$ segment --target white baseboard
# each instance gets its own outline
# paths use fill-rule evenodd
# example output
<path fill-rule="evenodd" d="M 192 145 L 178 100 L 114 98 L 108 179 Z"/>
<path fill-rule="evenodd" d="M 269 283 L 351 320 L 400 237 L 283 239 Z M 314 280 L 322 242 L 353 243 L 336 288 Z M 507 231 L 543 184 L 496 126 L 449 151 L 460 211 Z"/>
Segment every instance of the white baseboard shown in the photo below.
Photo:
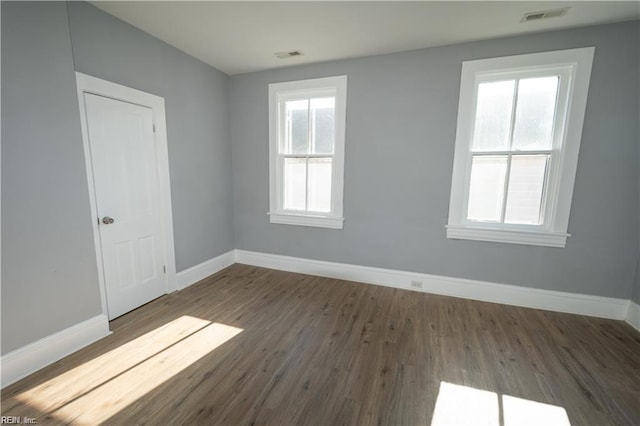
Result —
<path fill-rule="evenodd" d="M 233 250 L 176 274 L 179 288 L 184 288 L 233 264 L 233 262 L 286 271 L 373 284 L 489 302 L 620 320 L 624 320 L 640 332 L 640 305 L 629 300 L 538 289 L 419 273 L 323 261 L 240 250 Z M 0 388 L 3 388 L 52 363 L 110 334 L 107 315 L 99 315 L 4 355 L 0 358 L 1 378 Z M 411 286 L 412 281 L 422 282 L 422 289 Z"/>
<path fill-rule="evenodd" d="M 0 388 L 3 388 L 52 363 L 106 336 L 110 334 L 107 315 L 100 315 L 75 325 L 8 353 L 0 358 L 1 378 Z M 182 289 L 203 279 L 234 263 L 235 259 L 235 251 L 230 251 L 219 256 L 176 274 L 178 289 Z"/>
<path fill-rule="evenodd" d="M 0 358 L 1 375 L 1 387 L 3 388 L 52 363 L 110 334 L 107 315 L 99 315 L 90 319 L 77 324 L 6 354 Z"/>
<path fill-rule="evenodd" d="M 217 272 L 231 265 L 235 262 L 235 249 L 206 261 L 187 269 L 177 273 L 176 276 L 179 291 Z"/>
<path fill-rule="evenodd" d="M 629 300 L 530 288 L 465 279 L 347 264 L 321 261 L 240 250 L 236 250 L 236 261 L 240 263 L 280 270 L 367 283 L 482 301 L 561 312 L 621 320 L 626 319 L 629 323 Z M 411 287 L 412 280 L 423 283 L 421 289 Z"/>
<path fill-rule="evenodd" d="M 628 306 L 628 308 L 626 316 L 625 321 L 637 330 L 640 331 L 640 305 L 630 300 Z"/>

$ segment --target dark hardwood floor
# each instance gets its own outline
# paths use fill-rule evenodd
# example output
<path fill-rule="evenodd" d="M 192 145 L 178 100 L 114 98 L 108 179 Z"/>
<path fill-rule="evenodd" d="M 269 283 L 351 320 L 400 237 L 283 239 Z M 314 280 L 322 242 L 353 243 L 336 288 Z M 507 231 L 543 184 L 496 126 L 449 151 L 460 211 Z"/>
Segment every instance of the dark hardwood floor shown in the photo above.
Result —
<path fill-rule="evenodd" d="M 111 322 L 112 335 L 2 390 L 2 415 L 33 417 L 39 424 L 62 423 L 86 424 L 365 425 L 444 425 L 461 423 L 515 426 L 524 418 L 534 424 L 561 424 L 567 417 L 571 425 L 640 425 L 640 334 L 623 322 L 493 304 L 271 270 L 236 264 L 182 291 L 158 299 Z"/>

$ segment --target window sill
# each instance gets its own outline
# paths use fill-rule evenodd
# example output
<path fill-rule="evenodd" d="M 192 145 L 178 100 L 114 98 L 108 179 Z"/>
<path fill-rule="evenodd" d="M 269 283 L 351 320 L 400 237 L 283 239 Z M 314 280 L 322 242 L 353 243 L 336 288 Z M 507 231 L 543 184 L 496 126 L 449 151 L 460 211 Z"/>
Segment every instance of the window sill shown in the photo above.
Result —
<path fill-rule="evenodd" d="M 518 244 L 554 247 L 564 248 L 566 244 L 566 239 L 571 235 L 567 233 L 559 233 L 534 231 L 472 227 L 460 225 L 446 225 L 448 239 L 460 239 Z"/>
<path fill-rule="evenodd" d="M 341 217 L 318 216 L 282 213 L 269 213 L 270 223 L 303 226 L 318 227 L 334 229 L 342 229 L 344 219 Z"/>

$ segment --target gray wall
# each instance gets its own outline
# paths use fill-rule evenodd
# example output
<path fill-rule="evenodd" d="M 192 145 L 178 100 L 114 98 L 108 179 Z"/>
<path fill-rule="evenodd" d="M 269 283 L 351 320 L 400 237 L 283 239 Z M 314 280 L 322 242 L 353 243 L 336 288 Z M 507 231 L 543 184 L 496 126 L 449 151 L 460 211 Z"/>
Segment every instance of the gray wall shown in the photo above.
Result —
<path fill-rule="evenodd" d="M 636 274 L 635 285 L 631 296 L 631 300 L 635 302 L 636 304 L 640 304 L 640 259 L 637 263 L 636 270 Z"/>
<path fill-rule="evenodd" d="M 82 141 L 74 73 L 65 4 L 57 2 L 37 3 L 2 2 L 2 117 L 2 354 L 99 314 L 101 309 Z"/>
<path fill-rule="evenodd" d="M 234 249 L 231 172 L 231 156 L 228 101 L 228 76 L 169 45 L 115 18 L 84 2 L 69 2 L 69 15 L 76 71 L 91 75 L 164 97 L 166 108 L 176 261 L 177 270 L 180 271 Z"/>
<path fill-rule="evenodd" d="M 636 277 L 635 284 L 631 299 L 636 303 L 640 305 L 640 213 L 638 217 L 639 224 L 638 229 L 639 232 L 638 237 L 639 253 L 636 265 Z M 638 154 L 639 168 L 638 166 L 639 180 L 638 185 L 639 201 L 640 203 L 640 139 L 638 142 Z M 638 132 L 640 135 L 640 110 L 636 124 L 638 127 Z M 637 87 L 638 98 L 640 101 L 640 82 Z M 638 49 L 640 52 L 640 45 Z"/>
<path fill-rule="evenodd" d="M 639 253 L 636 265 L 635 285 L 632 293 L 631 300 L 640 305 L 640 225 L 637 227 L 639 232 L 638 237 Z M 640 139 L 638 142 L 639 177 L 638 188 L 639 195 L 640 193 Z M 640 134 L 640 112 L 637 121 L 638 131 Z M 637 88 L 638 90 L 638 99 L 640 99 L 640 83 Z M 640 224 L 640 215 L 639 213 L 638 218 Z M 639 202 L 640 200 L 640 194 L 639 196 Z M 640 50 L 640 45 L 638 49 Z"/>
<path fill-rule="evenodd" d="M 43 2 L 2 3 L 2 350 L 3 354 L 99 314 L 101 309 L 74 70 L 129 86 L 165 97 L 177 270 L 181 271 L 234 248 L 232 201 L 228 77 L 215 69 L 85 3 Z"/>
<path fill-rule="evenodd" d="M 231 120 L 236 248 L 242 249 L 488 281 L 594 295 L 630 298 L 638 255 L 639 178 L 638 173 L 638 54 L 639 22 L 628 23 L 509 38 L 232 76 L 231 81 Z M 446 239 L 444 227 L 447 219 L 454 147 L 461 61 L 483 58 L 596 45 L 587 110 L 569 227 L 570 237 L 565 249 Z M 267 87 L 268 83 L 348 74 L 348 87 L 344 209 L 344 230 L 335 230 L 268 224 L 268 126 Z"/>
<path fill-rule="evenodd" d="M 639 253 L 640 217 L 638 101 L 638 22 L 497 40 L 229 77 L 86 3 L 2 3 L 2 354 L 101 313 L 74 74 L 74 69 L 165 97 L 166 103 L 177 266 L 179 271 L 236 248 L 606 296 L 640 299 L 640 277 L 635 277 Z M 591 45 L 597 46 L 570 226 L 571 237 L 565 249 L 447 240 L 445 234 L 454 141 L 460 68 L 462 60 Z M 268 224 L 268 198 L 267 83 L 340 74 L 349 75 L 345 191 L 345 229 L 341 231 Z"/>

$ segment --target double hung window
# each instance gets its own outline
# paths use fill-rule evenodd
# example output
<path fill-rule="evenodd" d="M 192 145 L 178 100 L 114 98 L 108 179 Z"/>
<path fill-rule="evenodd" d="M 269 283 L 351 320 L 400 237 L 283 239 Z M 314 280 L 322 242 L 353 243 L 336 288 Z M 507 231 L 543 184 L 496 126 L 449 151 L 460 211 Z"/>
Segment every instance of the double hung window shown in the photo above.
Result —
<path fill-rule="evenodd" d="M 568 234 L 567 229 L 593 52 L 593 47 L 473 61 L 463 63 L 449 220 L 447 234 L 449 238 L 457 238 L 564 247 Z"/>
<path fill-rule="evenodd" d="M 270 108 L 270 222 L 275 223 L 336 228 L 343 228 L 342 208 L 346 87 L 346 76 L 272 84 L 269 86 Z"/>

